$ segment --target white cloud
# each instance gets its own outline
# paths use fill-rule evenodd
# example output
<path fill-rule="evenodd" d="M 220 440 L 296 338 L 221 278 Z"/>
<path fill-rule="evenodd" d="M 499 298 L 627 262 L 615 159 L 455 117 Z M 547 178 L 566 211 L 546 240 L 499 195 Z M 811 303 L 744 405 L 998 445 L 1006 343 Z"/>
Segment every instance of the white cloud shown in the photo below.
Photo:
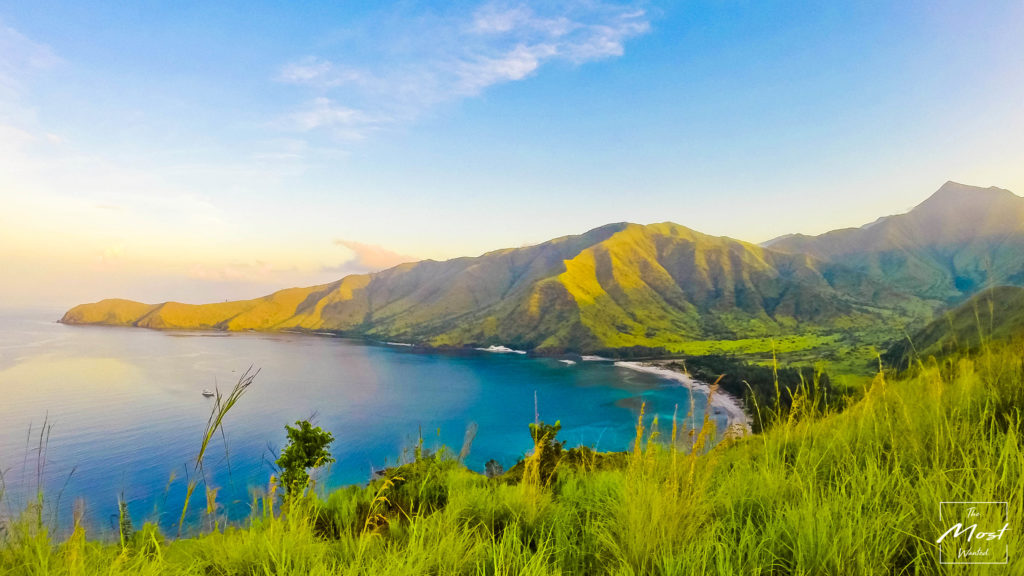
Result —
<path fill-rule="evenodd" d="M 287 64 L 282 68 L 279 77 L 280 81 L 299 84 L 312 83 L 320 80 L 330 73 L 332 66 L 330 62 L 314 57 L 307 57 L 300 61 Z"/>
<path fill-rule="evenodd" d="M 36 138 L 26 130 L 10 125 L 0 124 L 0 155 L 9 156 L 18 153 L 35 140 Z"/>
<path fill-rule="evenodd" d="M 460 62 L 456 74 L 458 81 L 453 87 L 452 94 L 471 96 L 478 94 L 485 89 L 496 84 L 524 79 L 538 69 L 544 60 L 557 54 L 557 47 L 552 44 L 544 44 L 530 45 L 520 44 L 506 53 L 495 57 L 484 57 L 470 61 Z"/>
<path fill-rule="evenodd" d="M 395 23 L 383 25 L 378 22 L 370 37 L 382 40 L 371 48 L 373 66 L 332 54 L 308 56 L 282 66 L 277 81 L 316 90 L 316 98 L 284 117 L 284 125 L 293 130 L 306 131 L 328 128 L 341 137 L 365 136 L 370 130 L 412 118 L 440 103 L 476 96 L 497 85 L 524 80 L 549 63 L 560 62 L 576 65 L 622 56 L 628 40 L 646 33 L 650 26 L 646 12 L 630 6 L 582 0 L 534 6 L 529 2 L 483 4 L 468 14 L 462 11 L 436 17 L 396 19 Z M 418 23 L 419 28 L 408 29 L 409 22 Z"/>
<path fill-rule="evenodd" d="M 560 7 L 567 12 L 573 12 L 575 8 L 582 8 L 582 19 L 574 19 L 565 14 L 540 16 L 526 2 L 514 5 L 492 2 L 484 5 L 475 11 L 471 30 L 478 34 L 512 34 L 534 33 L 552 38 L 561 38 L 575 31 L 582 30 L 589 26 L 583 19 L 597 18 L 600 22 L 604 15 L 599 14 L 608 7 L 598 4 L 581 4 L 565 3 Z"/>
<path fill-rule="evenodd" d="M 472 31 L 479 33 L 507 33 L 530 22 L 534 17 L 533 12 L 528 5 L 521 4 L 517 6 L 501 6 L 496 3 L 489 3 L 478 9 L 473 16 Z"/>
<path fill-rule="evenodd" d="M 313 100 L 309 106 L 289 116 L 298 131 L 307 131 L 327 126 L 334 126 L 338 125 L 347 126 L 359 124 L 365 122 L 365 114 L 358 110 L 342 106 L 337 106 L 329 98 L 321 97 Z"/>
<path fill-rule="evenodd" d="M 321 58 L 310 56 L 285 65 L 280 72 L 277 80 L 287 83 L 323 87 L 333 87 L 348 83 L 360 83 L 366 80 L 365 75 L 357 70 L 342 67 Z"/>
<path fill-rule="evenodd" d="M 378 245 L 369 244 L 343 239 L 336 239 L 334 244 L 345 248 L 351 252 L 352 256 L 342 267 L 334 268 L 364 272 L 369 272 L 383 270 L 403 263 L 419 261 L 419 258 L 398 253 Z"/>
<path fill-rule="evenodd" d="M 279 123 L 285 130 L 300 132 L 307 132 L 323 129 L 328 130 L 337 137 L 348 139 L 359 139 L 364 137 L 379 125 L 388 121 L 383 117 L 375 117 L 363 111 L 338 104 L 326 97 L 318 97 L 307 103 L 304 107 L 285 116 Z"/>
<path fill-rule="evenodd" d="M 23 77 L 35 71 L 46 69 L 58 64 L 60 60 L 48 46 L 33 41 L 14 29 L 0 22 L 0 97 L 14 97 L 22 88 Z"/>

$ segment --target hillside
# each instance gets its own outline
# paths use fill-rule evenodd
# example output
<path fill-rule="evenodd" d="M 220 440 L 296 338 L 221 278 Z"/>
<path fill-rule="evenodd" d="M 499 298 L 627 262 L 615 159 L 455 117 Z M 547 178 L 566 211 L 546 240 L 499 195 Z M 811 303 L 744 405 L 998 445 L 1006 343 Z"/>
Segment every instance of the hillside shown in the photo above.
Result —
<path fill-rule="evenodd" d="M 891 348 L 884 357 L 892 365 L 904 366 L 914 357 L 924 358 L 969 350 L 977 350 L 982 343 L 989 344 L 1011 341 L 1024 336 L 1024 288 L 1013 286 L 1001 286 L 982 292 L 939 317 Z"/>
<path fill-rule="evenodd" d="M 960 302 L 984 286 L 1005 284 L 1024 285 L 1024 199 L 1000 188 L 983 188 L 948 182 L 929 198 L 905 214 L 885 217 L 862 227 L 837 230 L 817 236 L 789 235 L 764 243 L 770 249 L 796 254 L 804 254 L 860 272 L 891 287 L 914 294 L 922 298 L 944 302 Z"/>
<path fill-rule="evenodd" d="M 124 300 L 109 300 L 74 307 L 60 321 L 70 324 L 105 324 L 167 329 L 268 330 L 293 329 L 327 331 L 436 346 L 503 345 L 529 349 L 583 352 L 632 347 L 664 347 L 700 339 L 730 339 L 795 333 L 799 330 L 867 325 L 884 317 L 907 315 L 907 310 L 920 310 L 920 303 L 856 272 L 827 266 L 806 255 L 785 253 L 728 238 L 708 236 L 672 223 L 642 225 L 618 223 L 524 248 L 500 250 L 477 257 L 404 264 L 378 273 L 349 276 L 330 284 L 284 290 L 253 300 L 201 305 L 174 303 L 147 305 Z"/>

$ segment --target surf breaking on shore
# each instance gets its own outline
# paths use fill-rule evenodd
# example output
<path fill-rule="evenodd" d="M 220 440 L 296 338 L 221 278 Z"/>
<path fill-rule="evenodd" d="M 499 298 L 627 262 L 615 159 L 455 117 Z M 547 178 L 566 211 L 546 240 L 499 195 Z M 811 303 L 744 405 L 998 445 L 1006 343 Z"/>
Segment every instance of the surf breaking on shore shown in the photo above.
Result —
<path fill-rule="evenodd" d="M 698 381 L 683 373 L 663 367 L 645 364 L 639 362 L 617 361 L 613 365 L 633 370 L 656 375 L 666 379 L 676 381 L 691 390 L 701 392 L 710 398 L 709 404 L 722 410 L 727 416 L 726 430 L 738 425 L 742 427 L 745 432 L 750 432 L 752 420 L 748 414 L 743 409 L 741 400 L 719 389 L 714 395 L 710 395 L 710 386 L 703 382 Z"/>

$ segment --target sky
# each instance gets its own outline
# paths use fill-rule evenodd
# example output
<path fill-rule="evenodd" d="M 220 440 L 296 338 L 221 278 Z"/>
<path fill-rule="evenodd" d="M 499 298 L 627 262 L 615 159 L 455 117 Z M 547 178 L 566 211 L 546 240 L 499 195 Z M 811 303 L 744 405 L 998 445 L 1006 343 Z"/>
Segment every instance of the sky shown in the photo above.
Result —
<path fill-rule="evenodd" d="M 949 180 L 1024 193 L 1024 13 L 1023 2 L 604 2 L 595 0 L 480 2 L 96 2 L 0 0 L 0 307 L 63 306 L 110 297 L 198 302 L 255 297 L 283 287 L 317 284 L 411 260 L 451 258 L 545 241 L 613 222 L 674 222 L 705 232 L 758 243 L 789 232 L 819 233 L 906 211 Z"/>

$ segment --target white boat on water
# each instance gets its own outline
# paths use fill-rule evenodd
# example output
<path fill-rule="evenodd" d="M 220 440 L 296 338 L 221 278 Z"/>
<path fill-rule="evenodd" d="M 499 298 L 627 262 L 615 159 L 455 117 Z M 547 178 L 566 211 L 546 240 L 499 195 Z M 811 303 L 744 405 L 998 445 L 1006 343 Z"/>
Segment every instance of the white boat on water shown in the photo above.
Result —
<path fill-rule="evenodd" d="M 209 389 L 205 389 L 201 392 L 204 397 L 212 397 L 216 394 L 215 393 L 208 390 Z"/>

